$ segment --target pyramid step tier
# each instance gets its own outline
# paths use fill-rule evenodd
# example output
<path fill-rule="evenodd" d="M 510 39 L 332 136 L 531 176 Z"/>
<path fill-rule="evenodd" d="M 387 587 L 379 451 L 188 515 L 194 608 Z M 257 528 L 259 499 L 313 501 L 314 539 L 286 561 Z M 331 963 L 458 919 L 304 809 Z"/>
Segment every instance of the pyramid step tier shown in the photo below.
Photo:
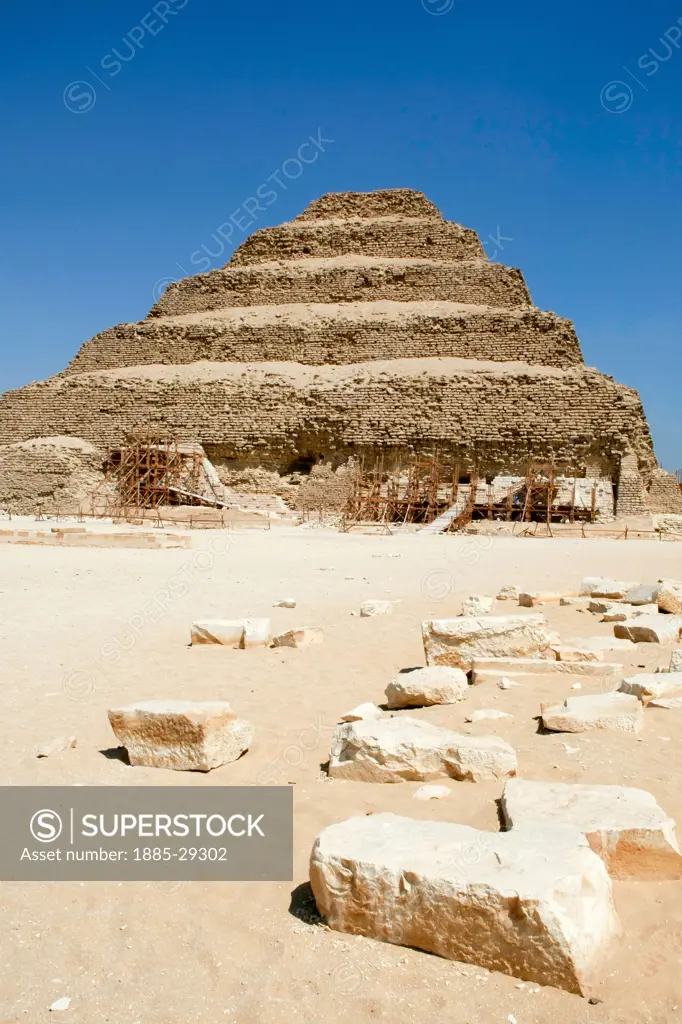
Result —
<path fill-rule="evenodd" d="M 250 460 L 275 468 L 285 468 L 300 456 L 344 458 L 364 450 L 393 452 L 404 460 L 411 452 L 430 455 L 435 448 L 471 466 L 474 462 L 492 471 L 525 474 L 529 456 L 572 467 L 590 466 L 606 477 L 616 472 L 625 439 L 632 443 L 643 464 L 653 461 L 650 436 L 638 394 L 590 368 L 539 368 L 520 363 L 497 363 L 452 359 L 402 360 L 338 366 L 308 367 L 290 363 L 197 363 L 190 366 L 148 366 L 59 376 L 4 395 L 0 400 L 0 444 L 58 434 L 83 438 L 101 446 L 123 444 L 128 433 L 141 425 L 202 444 L 213 462 L 216 454 L 237 464 Z"/>
<path fill-rule="evenodd" d="M 446 301 L 509 308 L 531 305 L 530 295 L 520 270 L 481 260 L 455 262 L 406 259 L 378 259 L 367 257 L 337 257 L 329 259 L 310 259 L 280 263 L 265 263 L 244 267 L 228 267 L 181 280 L 171 285 L 151 310 L 149 316 L 174 316 L 223 308 L 298 303 L 338 303 L 360 301 Z"/>
<path fill-rule="evenodd" d="M 387 216 L 395 216 L 425 218 L 443 221 L 443 216 L 435 204 L 428 199 L 422 191 L 403 188 L 366 192 L 352 192 L 328 193 L 310 203 L 303 212 L 296 217 L 296 221 L 360 218 L 370 219 Z"/>
<path fill-rule="evenodd" d="M 439 220 L 419 218 L 384 217 L 373 219 L 356 219 L 344 221 L 297 221 L 256 231 L 245 240 L 234 253 L 228 265 L 232 267 L 252 265 L 265 262 L 314 258 L 330 258 L 347 255 L 393 258 L 433 259 L 451 261 L 486 259 L 486 253 L 476 232 L 455 223 Z"/>
<path fill-rule="evenodd" d="M 582 364 L 581 350 L 572 323 L 551 313 L 533 309 L 493 309 L 446 302 L 380 302 L 370 303 L 290 305 L 230 309 L 172 317 L 150 318 L 139 323 L 118 325 L 87 341 L 70 365 L 67 373 L 148 364 L 186 364 L 198 361 L 225 362 L 289 361 L 311 365 L 356 363 L 374 360 L 444 357 L 522 362 L 563 367 Z"/>

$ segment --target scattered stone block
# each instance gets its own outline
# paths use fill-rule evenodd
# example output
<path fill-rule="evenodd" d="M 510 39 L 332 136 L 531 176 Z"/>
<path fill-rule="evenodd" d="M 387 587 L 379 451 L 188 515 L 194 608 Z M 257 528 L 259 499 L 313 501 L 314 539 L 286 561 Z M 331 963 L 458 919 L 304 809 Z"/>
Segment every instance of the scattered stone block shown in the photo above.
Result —
<path fill-rule="evenodd" d="M 367 702 L 357 706 L 351 711 L 340 716 L 340 722 L 344 723 L 369 719 L 379 719 L 383 717 L 383 711 L 373 703 Z"/>
<path fill-rule="evenodd" d="M 113 709 L 108 712 L 110 724 L 119 742 L 126 748 L 131 765 L 187 770 L 207 771 L 238 759 L 249 747 L 253 737 L 253 729 L 249 722 L 238 719 L 228 702 L 196 702 L 184 700 L 150 700 Z"/>
<path fill-rule="evenodd" d="M 477 658 L 473 660 L 471 680 L 474 685 L 490 682 L 496 683 L 508 673 L 514 678 L 524 678 L 536 676 L 560 676 L 569 681 L 573 678 L 589 677 L 600 680 L 617 680 L 624 676 L 624 668 L 621 664 L 604 662 L 567 662 L 555 660 L 523 658 Z"/>
<path fill-rule="evenodd" d="M 269 619 L 244 619 L 244 629 L 240 643 L 240 649 L 246 649 L 255 647 L 268 646 L 270 642 L 271 632 L 271 624 Z"/>
<path fill-rule="evenodd" d="M 622 622 L 634 617 L 635 610 L 634 606 L 622 604 L 610 604 L 612 605 L 603 612 L 602 622 Z"/>
<path fill-rule="evenodd" d="M 513 600 L 517 603 L 520 592 L 520 588 L 515 585 L 505 585 L 499 591 L 496 598 L 498 601 L 507 600 Z"/>
<path fill-rule="evenodd" d="M 401 716 L 374 721 L 357 721 L 338 726 L 333 737 L 330 754 L 329 774 L 331 778 L 370 782 L 428 781 L 447 776 L 458 780 L 475 781 L 499 778 L 516 773 L 517 764 L 515 751 L 509 744 L 497 737 L 474 737 L 462 735 L 416 719 Z"/>
<path fill-rule="evenodd" d="M 427 801 L 435 799 L 442 799 L 446 798 L 450 795 L 450 791 L 446 786 L 438 785 L 424 785 L 414 792 L 413 799 L 421 801 Z"/>
<path fill-rule="evenodd" d="M 505 785 L 501 807 L 508 828 L 530 825 L 565 825 L 576 829 L 585 835 L 592 850 L 601 857 L 611 875 L 621 879 L 628 878 L 658 880 L 682 878 L 682 860 L 675 832 L 675 822 L 660 808 L 652 794 L 643 790 L 624 786 L 571 784 L 510 779 Z"/>
<path fill-rule="evenodd" d="M 474 723 L 485 720 L 492 719 L 510 719 L 514 717 L 510 714 L 496 709 L 481 709 L 473 712 L 465 718 L 465 722 L 470 723 Z"/>
<path fill-rule="evenodd" d="M 630 640 L 618 639 L 612 636 L 594 636 L 592 637 L 575 637 L 565 640 L 568 647 L 601 652 L 618 651 L 632 651 Z"/>
<path fill-rule="evenodd" d="M 586 596 L 572 596 L 570 597 L 562 596 L 559 602 L 560 606 L 575 606 L 581 608 L 588 608 L 590 603 L 590 598 Z"/>
<path fill-rule="evenodd" d="M 367 600 L 360 606 L 360 617 L 371 617 L 392 614 L 393 610 L 393 606 L 391 601 L 381 600 Z"/>
<path fill-rule="evenodd" d="M 598 650 L 569 645 L 562 645 L 553 648 L 559 661 L 564 662 L 600 662 L 604 660 L 604 654 L 602 650 Z"/>
<path fill-rule="evenodd" d="M 76 747 L 77 741 L 76 736 L 59 736 L 52 739 L 41 742 L 37 748 L 36 757 L 41 758 L 48 757 L 67 749 Z"/>
<path fill-rule="evenodd" d="M 662 612 L 677 615 L 682 615 L 682 583 L 674 583 L 670 581 L 660 583 L 657 595 L 657 608 Z"/>
<path fill-rule="evenodd" d="M 491 611 L 495 600 L 491 597 L 481 595 L 477 595 L 466 598 L 462 606 L 462 616 L 468 616 L 466 617 L 485 615 Z"/>
<path fill-rule="evenodd" d="M 587 595 L 598 598 L 623 599 L 627 593 L 639 585 L 634 581 L 624 582 L 602 577 L 587 577 L 581 582 L 579 596 L 583 596 Z"/>
<path fill-rule="evenodd" d="M 656 699 L 671 696 L 682 696 L 682 671 L 672 671 L 665 673 L 639 673 L 624 679 L 619 688 L 620 692 L 634 695 L 645 705 Z"/>
<path fill-rule="evenodd" d="M 567 698 L 563 703 L 541 703 L 541 712 L 544 727 L 549 730 L 563 732 L 581 732 L 598 729 L 607 729 L 616 731 L 637 732 L 641 729 L 643 718 L 643 709 L 636 697 L 616 691 L 593 695 Z"/>
<path fill-rule="evenodd" d="M 619 606 L 617 602 L 610 600 L 598 599 L 600 600 L 589 599 L 588 608 L 589 611 L 597 614 L 604 614 L 614 608 L 618 608 Z"/>
<path fill-rule="evenodd" d="M 410 671 L 402 673 L 387 686 L 385 691 L 388 708 L 395 709 L 409 707 L 419 707 L 443 704 L 453 704 L 466 698 L 468 691 L 468 678 L 461 669 L 445 666 L 434 666 Z"/>
<path fill-rule="evenodd" d="M 277 635 L 273 639 L 272 643 L 274 647 L 306 648 L 313 644 L 322 643 L 324 638 L 322 629 L 311 627 L 298 627 Z"/>
<path fill-rule="evenodd" d="M 553 657 L 550 647 L 553 639 L 544 615 L 531 613 L 522 615 L 475 617 L 423 621 L 422 634 L 427 665 L 446 665 L 462 668 L 465 672 L 471 669 L 474 659 L 480 657 L 503 657 L 512 658 L 544 655 Z"/>
<path fill-rule="evenodd" d="M 625 596 L 625 601 L 629 604 L 634 606 L 652 604 L 657 604 L 658 594 L 660 587 L 658 582 L 653 584 L 640 584 L 629 590 Z"/>
<path fill-rule="evenodd" d="M 613 903 L 611 881 L 604 865 L 577 830 L 528 827 L 504 833 L 489 833 L 449 822 L 417 821 L 387 813 L 355 817 L 324 829 L 315 840 L 310 863 L 310 882 L 319 912 L 332 929 L 411 947 L 543 985 L 551 985 L 586 996 L 597 981 L 597 969 L 608 942 L 619 933 L 619 922 Z"/>
<path fill-rule="evenodd" d="M 614 624 L 614 633 L 615 637 L 629 640 L 634 643 L 646 642 L 653 643 L 671 643 L 679 641 L 682 618 L 677 616 L 653 615 L 629 619 L 624 622 Z"/>
<path fill-rule="evenodd" d="M 194 621 L 191 626 L 191 645 L 210 644 L 215 644 L 242 648 L 265 645 L 269 642 L 270 634 L 270 619 L 238 619 L 230 620 L 212 619 Z"/>
<path fill-rule="evenodd" d="M 520 592 L 518 602 L 521 607 L 535 607 L 547 604 L 559 604 L 563 599 L 576 597 L 575 593 L 557 592 L 549 592 L 538 591 L 536 592 Z"/>
<path fill-rule="evenodd" d="M 275 602 L 274 607 L 280 607 L 290 609 L 296 608 L 296 600 L 292 598 L 287 598 Z"/>

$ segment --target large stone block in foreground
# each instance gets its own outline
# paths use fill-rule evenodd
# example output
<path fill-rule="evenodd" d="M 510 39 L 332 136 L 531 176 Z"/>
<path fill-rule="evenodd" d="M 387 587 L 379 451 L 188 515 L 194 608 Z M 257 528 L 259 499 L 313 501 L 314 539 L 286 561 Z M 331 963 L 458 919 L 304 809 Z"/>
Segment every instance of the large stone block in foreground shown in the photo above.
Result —
<path fill-rule="evenodd" d="M 248 722 L 238 719 L 228 702 L 207 702 L 151 700 L 109 710 L 108 715 L 111 726 L 119 742 L 126 748 L 131 765 L 166 768 L 170 769 L 207 771 L 238 759 L 248 748 L 253 738 L 253 728 Z"/>
<path fill-rule="evenodd" d="M 470 671 L 474 659 L 486 657 L 533 658 L 543 655 L 554 658 L 550 648 L 555 639 L 550 630 L 543 614 L 530 614 L 520 615 L 468 617 L 423 621 L 422 634 L 427 665 L 447 665 L 461 668 L 465 671 Z"/>
<path fill-rule="evenodd" d="M 516 829 L 507 833 L 490 833 L 447 822 L 417 821 L 387 813 L 352 818 L 327 827 L 317 836 L 311 856 L 310 879 L 318 910 L 331 928 L 418 949 L 586 996 L 597 979 L 600 959 L 610 939 L 619 933 L 610 880 L 604 864 L 578 832 L 570 829 Z"/>
<path fill-rule="evenodd" d="M 675 832 L 675 823 L 659 806 L 651 793 L 636 788 L 610 785 L 571 784 L 510 779 L 506 784 L 501 804 L 507 826 L 548 825 L 571 826 L 585 835 L 591 847 L 604 861 L 610 874 L 619 878 L 660 879 L 677 879 L 682 877 L 682 860 Z"/>
<path fill-rule="evenodd" d="M 333 736 L 330 754 L 329 773 L 330 778 L 369 782 L 426 781 L 446 776 L 465 781 L 477 781 L 502 778 L 516 773 L 517 765 L 515 750 L 506 742 L 494 736 L 473 737 L 459 734 L 407 716 L 372 721 L 368 720 L 355 721 L 338 726 Z"/>

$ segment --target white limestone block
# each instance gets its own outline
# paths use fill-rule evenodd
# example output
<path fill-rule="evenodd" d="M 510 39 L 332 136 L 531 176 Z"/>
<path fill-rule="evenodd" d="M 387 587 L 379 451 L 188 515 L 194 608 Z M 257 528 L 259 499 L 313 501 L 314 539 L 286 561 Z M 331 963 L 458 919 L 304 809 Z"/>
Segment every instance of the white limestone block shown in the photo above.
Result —
<path fill-rule="evenodd" d="M 253 738 L 253 728 L 248 722 L 238 719 L 228 702 L 197 702 L 185 700 L 150 700 L 109 710 L 108 715 L 111 726 L 119 742 L 126 748 L 130 764 L 181 770 L 207 771 L 238 759 L 249 747 Z"/>
<path fill-rule="evenodd" d="M 653 584 L 640 584 L 629 590 L 625 596 L 625 601 L 631 605 L 639 605 L 656 604 L 660 587 L 658 582 Z"/>
<path fill-rule="evenodd" d="M 468 682 L 466 674 L 460 669 L 446 666 L 433 666 L 400 673 L 385 689 L 388 708 L 420 707 L 443 704 L 452 704 L 465 699 L 468 692 Z"/>
<path fill-rule="evenodd" d="M 517 585 L 505 585 L 499 591 L 496 598 L 498 601 L 507 600 L 512 600 L 517 602 L 519 597 L 520 589 Z"/>
<path fill-rule="evenodd" d="M 611 882 L 603 862 L 590 849 L 584 837 L 572 829 L 528 828 L 493 834 L 450 822 L 417 821 L 387 813 L 352 818 L 325 828 L 316 839 L 311 855 L 310 882 L 319 912 L 332 929 L 419 949 L 453 960 L 469 963 L 543 985 L 551 985 L 586 996 L 596 982 L 599 963 L 610 940 L 620 933 L 619 921 L 613 903 Z"/>
<path fill-rule="evenodd" d="M 670 671 L 666 673 L 641 673 L 633 675 L 624 679 L 619 688 L 620 692 L 634 695 L 645 705 L 658 698 L 673 696 L 682 696 L 682 671 Z"/>
<path fill-rule="evenodd" d="M 633 590 L 638 584 L 634 581 L 618 581 L 603 577 L 587 577 L 581 581 L 579 596 L 589 595 L 595 598 L 602 598 L 623 599 L 628 592 Z"/>
<path fill-rule="evenodd" d="M 611 691 L 606 693 L 568 698 L 562 703 L 541 703 L 541 712 L 544 727 L 549 730 L 563 732 L 580 732 L 598 729 L 632 732 L 639 732 L 643 719 L 643 709 L 636 697 L 616 691 Z"/>
<path fill-rule="evenodd" d="M 671 653 L 669 668 L 669 672 L 682 672 L 682 650 L 676 650 Z"/>
<path fill-rule="evenodd" d="M 357 706 L 350 711 L 340 716 L 340 722 L 344 723 L 349 722 L 358 721 L 366 719 L 377 719 L 382 718 L 384 714 L 381 709 L 371 702 L 367 702 Z"/>
<path fill-rule="evenodd" d="M 532 592 L 520 592 L 518 603 L 520 607 L 534 607 L 549 604 L 560 604 L 564 599 L 577 598 L 575 592 L 536 591 Z"/>
<path fill-rule="evenodd" d="M 627 639 L 634 643 L 646 642 L 653 643 L 669 644 L 679 641 L 682 617 L 662 614 L 628 619 L 624 622 L 614 625 L 614 635 L 618 638 Z"/>
<path fill-rule="evenodd" d="M 682 858 L 676 837 L 674 820 L 665 814 L 651 793 L 635 788 L 612 785 L 571 784 L 510 779 L 505 785 L 501 806 L 506 823 L 509 828 L 530 825 L 563 825 L 575 828 L 586 836 L 590 846 L 603 860 L 612 876 L 619 878 L 656 879 L 682 879 Z"/>
<path fill-rule="evenodd" d="M 268 645 L 270 637 L 270 619 L 215 619 L 197 620 L 191 624 L 191 645 L 214 644 L 243 648 Z"/>
<path fill-rule="evenodd" d="M 474 711 L 464 718 L 466 723 L 474 723 L 485 720 L 492 719 L 511 719 L 514 717 L 510 714 L 496 709 L 481 709 Z"/>
<path fill-rule="evenodd" d="M 549 648 L 554 639 L 543 614 L 536 613 L 518 615 L 475 617 L 435 620 L 427 620 L 422 623 L 422 635 L 427 665 L 448 665 L 461 668 L 466 672 L 471 669 L 475 657 L 536 657 L 540 655 L 553 656 Z"/>
<path fill-rule="evenodd" d="M 337 726 L 332 741 L 330 755 L 329 774 L 330 778 L 372 782 L 426 781 L 447 776 L 460 780 L 473 781 L 499 778 L 516 773 L 517 764 L 515 750 L 505 741 L 493 736 L 473 737 L 459 734 L 423 721 L 402 716 L 374 721 L 363 720 Z"/>
<path fill-rule="evenodd" d="M 312 644 L 322 643 L 324 638 L 322 629 L 311 627 L 302 626 L 284 632 L 275 636 L 272 641 L 273 647 L 307 648 Z"/>
<path fill-rule="evenodd" d="M 670 581 L 660 583 L 657 595 L 657 604 L 659 611 L 678 615 L 682 615 L 682 583 L 677 583 Z"/>

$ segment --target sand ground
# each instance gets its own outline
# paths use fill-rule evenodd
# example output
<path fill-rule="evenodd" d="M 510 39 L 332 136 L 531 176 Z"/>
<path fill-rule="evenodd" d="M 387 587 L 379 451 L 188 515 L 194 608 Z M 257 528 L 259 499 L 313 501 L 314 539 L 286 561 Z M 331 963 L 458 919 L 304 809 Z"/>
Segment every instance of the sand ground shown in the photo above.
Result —
<path fill-rule="evenodd" d="M 340 535 L 320 529 L 284 529 L 267 533 L 195 534 L 193 550 L 116 550 L 0 546 L 1 734 L 0 783 L 14 785 L 222 785 L 279 782 L 294 784 L 295 863 L 292 883 L 104 883 L 0 884 L 0 1021 L 147 1022 L 248 1022 L 447 1021 L 452 1024 L 507 1021 L 597 1024 L 673 1021 L 682 1010 L 682 883 L 615 883 L 615 899 L 624 927 L 623 939 L 615 943 L 593 1006 L 578 997 L 404 948 L 331 932 L 314 919 L 305 887 L 309 854 L 315 835 L 325 825 L 356 813 L 381 810 L 499 829 L 496 802 L 502 785 L 447 782 L 450 798 L 425 804 L 412 799 L 419 784 L 374 785 L 327 781 L 321 768 L 338 715 L 361 701 L 381 702 L 386 685 L 400 668 L 424 664 L 420 633 L 421 618 L 459 614 L 461 599 L 471 593 L 494 593 L 506 582 L 534 588 L 576 588 L 582 575 L 603 574 L 646 582 L 664 576 L 682 579 L 682 545 L 642 541 L 516 540 L 503 538 Z M 442 726 L 503 736 L 517 748 L 520 775 L 537 779 L 630 784 L 651 790 L 666 811 L 682 822 L 682 712 L 648 709 L 641 740 L 625 734 L 538 735 L 539 700 L 569 693 L 567 683 L 557 680 L 505 691 L 484 686 L 472 689 L 466 704 L 409 712 Z M 152 697 L 226 699 L 256 727 L 254 746 L 240 761 L 205 775 L 132 767 L 101 752 L 117 746 L 105 714 L 111 705 Z M 188 647 L 192 618 L 270 615 L 275 629 L 307 623 L 325 628 L 325 642 L 306 650 L 264 649 L 245 652 L 216 647 Z M 568 606 L 546 612 L 563 637 L 609 634 L 613 626 Z M 649 668 L 669 662 L 670 648 L 636 645 L 612 659 Z M 46 759 L 35 758 L 38 742 L 65 733 L 76 733 L 79 746 Z M 373 619 L 353 617 L 362 600 L 375 597 L 395 600 L 394 615 Z M 491 706 L 512 712 L 515 718 L 464 726 L 467 711 Z M 48 1006 L 62 995 L 73 999 L 66 1013 L 49 1013 Z M 272 607 L 274 600 L 291 596 L 299 602 L 296 611 Z M 594 692 L 599 685 L 585 681 L 582 693 Z"/>

